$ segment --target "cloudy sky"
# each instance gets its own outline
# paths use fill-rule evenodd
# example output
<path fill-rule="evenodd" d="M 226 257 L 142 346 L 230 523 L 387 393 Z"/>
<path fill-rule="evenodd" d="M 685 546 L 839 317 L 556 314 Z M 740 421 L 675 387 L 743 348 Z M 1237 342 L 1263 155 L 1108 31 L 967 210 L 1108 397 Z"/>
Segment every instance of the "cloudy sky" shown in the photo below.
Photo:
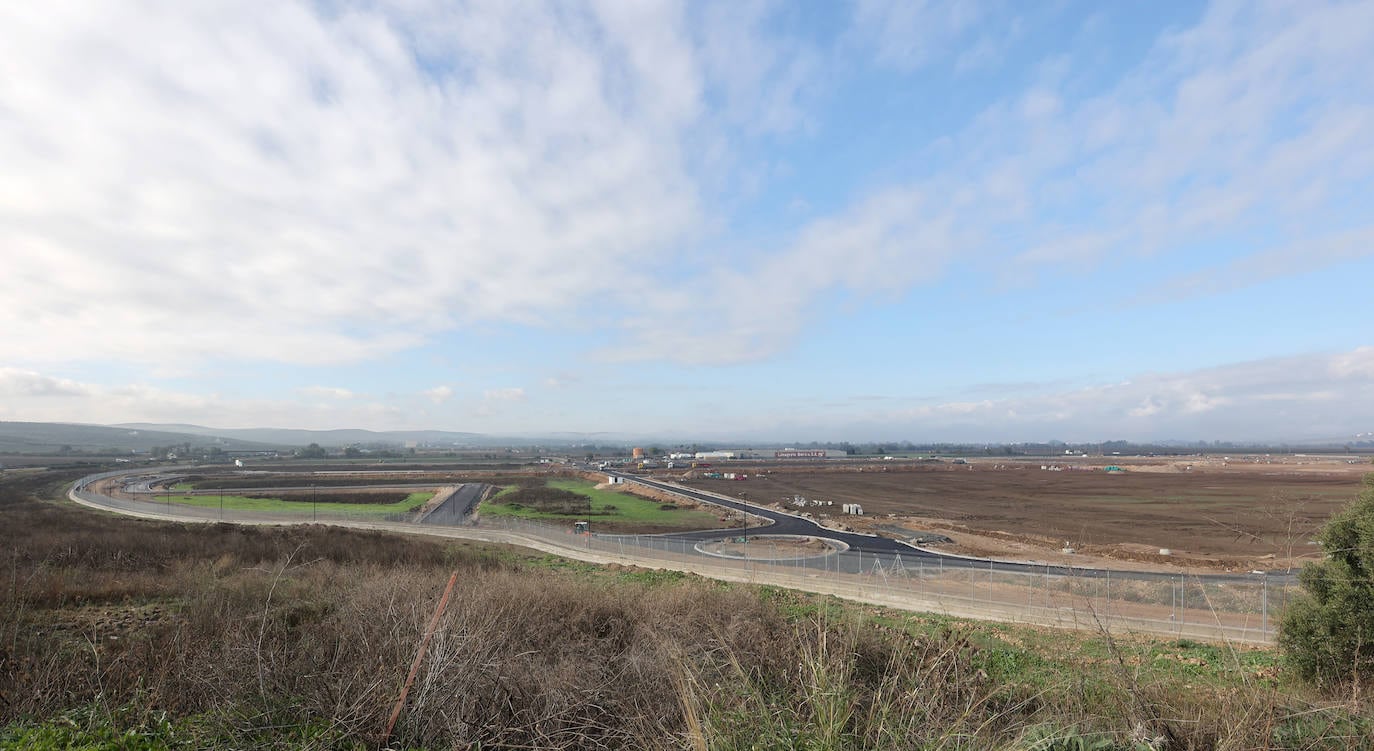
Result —
<path fill-rule="evenodd" d="M 0 4 L 0 420 L 188 422 L 216 426 L 427 428 L 509 433 L 572 431 L 726 439 L 1092 440 L 1344 438 L 1374 426 L 1374 2 L 1023 3 L 1006 0 L 799 2 L 271 2 L 57 2 Z"/>

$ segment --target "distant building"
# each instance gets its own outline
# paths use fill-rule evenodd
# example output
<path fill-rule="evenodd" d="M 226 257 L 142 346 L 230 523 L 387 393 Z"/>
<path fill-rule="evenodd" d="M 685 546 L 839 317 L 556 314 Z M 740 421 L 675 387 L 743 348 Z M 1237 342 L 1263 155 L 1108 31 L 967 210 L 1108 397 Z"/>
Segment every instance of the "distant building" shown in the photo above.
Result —
<path fill-rule="evenodd" d="M 847 456 L 846 452 L 842 450 L 828 449 L 793 449 L 790 448 L 773 451 L 773 458 L 778 459 L 815 459 L 838 458 Z"/>
<path fill-rule="evenodd" d="M 786 448 L 782 449 L 745 449 L 737 450 L 697 452 L 693 457 L 697 459 L 749 459 L 772 460 L 811 459 L 841 458 L 847 456 L 846 451 L 831 449 L 799 449 Z"/>

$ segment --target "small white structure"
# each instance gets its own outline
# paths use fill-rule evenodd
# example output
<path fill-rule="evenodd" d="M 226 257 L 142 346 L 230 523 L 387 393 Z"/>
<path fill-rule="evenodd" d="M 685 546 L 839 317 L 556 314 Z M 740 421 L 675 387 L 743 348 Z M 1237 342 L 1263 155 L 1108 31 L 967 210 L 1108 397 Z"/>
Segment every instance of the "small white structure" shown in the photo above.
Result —
<path fill-rule="evenodd" d="M 244 466 L 243 460 L 241 459 L 235 459 L 234 463 L 235 467 L 240 467 L 240 468 Z"/>
<path fill-rule="evenodd" d="M 842 512 L 846 514 L 859 515 L 863 515 L 864 513 L 861 505 L 854 503 L 842 504 Z"/>
<path fill-rule="evenodd" d="M 613 475 L 608 475 L 607 484 L 622 484 L 625 480 L 621 477 Z"/>

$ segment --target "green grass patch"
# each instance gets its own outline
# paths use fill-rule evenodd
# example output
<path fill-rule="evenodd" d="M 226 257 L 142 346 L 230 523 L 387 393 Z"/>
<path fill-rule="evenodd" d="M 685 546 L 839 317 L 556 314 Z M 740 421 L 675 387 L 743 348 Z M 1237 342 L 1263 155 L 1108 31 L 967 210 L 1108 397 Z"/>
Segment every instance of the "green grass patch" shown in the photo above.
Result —
<path fill-rule="evenodd" d="M 316 510 L 327 513 L 341 513 L 371 515 L 379 515 L 410 512 L 417 509 L 433 497 L 433 490 L 409 493 L 405 499 L 391 504 L 374 504 L 354 503 L 297 501 L 272 498 L 254 498 L 227 494 L 222 497 L 223 508 L 227 510 L 252 511 L 293 512 L 309 515 Z M 215 495 L 170 495 L 170 503 L 209 508 L 220 508 L 221 496 Z M 168 496 L 158 496 L 157 501 L 166 501 Z"/>
<path fill-rule="evenodd" d="M 580 480 L 552 480 L 545 483 L 548 487 L 575 493 L 589 498 L 593 529 L 600 522 L 628 523 L 687 528 L 708 528 L 717 526 L 719 519 L 712 513 L 679 508 L 665 509 L 663 502 L 610 490 L 598 490 L 593 483 Z M 500 516 L 567 521 L 582 520 L 588 518 L 582 514 L 549 513 L 522 506 L 500 502 L 503 497 L 508 497 L 517 491 L 518 487 L 507 487 L 482 504 L 481 508 L 484 513 Z"/>
<path fill-rule="evenodd" d="M 351 739 L 337 729 L 320 723 L 296 722 L 263 730 L 233 727 L 221 717 L 206 715 L 171 719 L 165 712 L 149 711 L 134 707 L 108 709 L 95 706 L 72 709 L 42 722 L 17 722 L 0 728 L 0 751 L 168 751 L 196 751 L 209 748 L 310 748 L 363 749 L 369 747 L 356 739 Z"/>

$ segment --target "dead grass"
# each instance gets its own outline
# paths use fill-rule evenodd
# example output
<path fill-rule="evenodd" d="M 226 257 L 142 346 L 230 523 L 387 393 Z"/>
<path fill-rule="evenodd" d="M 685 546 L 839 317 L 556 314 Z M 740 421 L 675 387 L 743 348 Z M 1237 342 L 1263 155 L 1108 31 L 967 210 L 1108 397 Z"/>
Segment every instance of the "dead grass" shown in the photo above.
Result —
<path fill-rule="evenodd" d="M 79 709 L 105 723 L 128 723 L 150 715 L 176 717 L 199 746 L 268 747 L 310 739 L 309 747 L 375 747 L 449 571 L 460 577 L 390 744 L 397 748 L 993 749 L 1050 748 L 1305 749 L 1368 748 L 1374 736 L 1358 705 L 1317 702 L 1276 683 L 1237 679 L 1226 683 L 1164 679 L 1125 659 L 1092 662 L 1092 669 L 1045 671 L 1034 651 L 994 645 L 956 622 L 919 633 L 887 622 L 893 616 L 791 593 L 729 586 L 687 577 L 628 576 L 582 567 L 554 567 L 504 551 L 322 527 L 270 529 L 183 525 L 117 519 L 26 497 L 52 478 L 0 489 L 0 513 L 8 539 L 0 571 L 0 726 L 51 721 Z"/>

